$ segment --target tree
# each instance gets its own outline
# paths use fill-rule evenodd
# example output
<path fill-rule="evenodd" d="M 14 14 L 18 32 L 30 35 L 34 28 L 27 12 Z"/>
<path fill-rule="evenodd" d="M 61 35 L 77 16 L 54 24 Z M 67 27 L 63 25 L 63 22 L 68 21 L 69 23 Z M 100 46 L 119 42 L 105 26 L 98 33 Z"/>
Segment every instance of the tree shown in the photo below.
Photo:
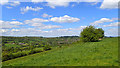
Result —
<path fill-rule="evenodd" d="M 102 28 L 98 28 L 97 30 L 94 26 L 89 26 L 84 29 L 83 30 L 80 35 L 80 39 L 84 42 L 94 42 L 99 40 L 99 38 L 103 38 L 104 36 L 104 32 Z"/>
<path fill-rule="evenodd" d="M 97 30 L 99 35 L 99 38 L 103 38 L 104 36 L 104 30 L 102 28 L 98 28 Z"/>

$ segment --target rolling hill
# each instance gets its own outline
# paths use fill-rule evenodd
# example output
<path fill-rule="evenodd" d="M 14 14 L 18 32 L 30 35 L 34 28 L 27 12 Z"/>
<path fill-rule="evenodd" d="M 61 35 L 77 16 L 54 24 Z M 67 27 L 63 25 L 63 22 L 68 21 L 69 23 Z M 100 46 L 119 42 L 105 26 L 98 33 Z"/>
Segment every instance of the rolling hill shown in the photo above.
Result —
<path fill-rule="evenodd" d="M 105 38 L 101 41 L 97 42 L 89 42 L 85 43 L 79 42 L 72 44 L 68 46 L 65 46 L 61 48 L 57 48 L 59 47 L 53 49 L 49 51 L 47 51 L 40 53 L 33 54 L 31 55 L 18 58 L 6 61 L 2 63 L 4 67 L 5 66 L 118 66 L 119 61 L 118 60 L 118 38 Z"/>

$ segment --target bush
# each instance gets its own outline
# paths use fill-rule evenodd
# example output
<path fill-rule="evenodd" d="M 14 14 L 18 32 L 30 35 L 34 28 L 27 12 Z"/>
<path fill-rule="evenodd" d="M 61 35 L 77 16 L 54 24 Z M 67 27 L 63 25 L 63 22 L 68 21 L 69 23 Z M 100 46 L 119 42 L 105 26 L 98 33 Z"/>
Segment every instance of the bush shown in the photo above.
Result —
<path fill-rule="evenodd" d="M 43 50 L 48 51 L 46 50 L 51 50 L 51 49 L 50 45 L 45 45 L 43 48 Z"/>
<path fill-rule="evenodd" d="M 81 41 L 86 42 L 95 42 L 99 40 L 99 39 L 104 37 L 104 30 L 103 32 L 102 28 L 98 28 L 97 30 L 94 26 L 89 26 L 84 29 L 83 30 L 80 35 L 80 37 Z"/>
<path fill-rule="evenodd" d="M 8 52 L 3 52 L 2 55 L 2 61 L 5 61 L 9 59 L 8 53 L 9 54 Z"/>
<path fill-rule="evenodd" d="M 44 50 L 40 48 L 36 48 L 32 50 L 36 53 L 41 52 Z"/>
<path fill-rule="evenodd" d="M 27 55 L 36 53 L 44 51 L 43 50 L 43 48 L 34 48 L 36 49 L 22 51 L 19 51 L 15 53 L 9 52 L 11 53 L 7 52 L 3 52 L 2 55 L 2 61 L 4 61 L 12 59 L 19 57 L 26 56 Z M 46 50 L 50 50 L 49 49 L 46 45 Z"/>

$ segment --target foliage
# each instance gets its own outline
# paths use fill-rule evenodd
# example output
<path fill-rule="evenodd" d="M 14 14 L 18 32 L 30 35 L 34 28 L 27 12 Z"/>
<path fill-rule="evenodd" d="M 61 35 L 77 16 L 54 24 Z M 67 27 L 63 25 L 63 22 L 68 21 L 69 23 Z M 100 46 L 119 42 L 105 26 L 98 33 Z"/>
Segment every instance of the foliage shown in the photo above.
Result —
<path fill-rule="evenodd" d="M 80 35 L 81 36 L 80 39 L 81 40 L 85 42 L 94 42 L 99 40 L 99 39 L 104 37 L 104 32 L 102 28 L 99 28 L 97 29 L 93 26 L 89 26 L 85 28 L 84 28 Z"/>
<path fill-rule="evenodd" d="M 104 36 L 104 30 L 101 28 L 97 28 L 99 29 L 96 29 L 97 34 L 98 32 L 98 37 L 101 38 L 105 37 Z"/>
<path fill-rule="evenodd" d="M 50 45 L 45 45 L 43 48 L 43 50 L 48 51 L 46 50 L 51 50 L 51 49 Z"/>
<path fill-rule="evenodd" d="M 30 54 L 39 53 L 37 52 L 42 52 L 43 50 L 43 48 L 36 48 L 32 50 L 21 51 L 14 53 L 7 53 L 9 52 L 5 53 L 3 51 L 2 55 L 3 55 L 2 61 L 4 61 L 16 58 L 29 55 Z"/>

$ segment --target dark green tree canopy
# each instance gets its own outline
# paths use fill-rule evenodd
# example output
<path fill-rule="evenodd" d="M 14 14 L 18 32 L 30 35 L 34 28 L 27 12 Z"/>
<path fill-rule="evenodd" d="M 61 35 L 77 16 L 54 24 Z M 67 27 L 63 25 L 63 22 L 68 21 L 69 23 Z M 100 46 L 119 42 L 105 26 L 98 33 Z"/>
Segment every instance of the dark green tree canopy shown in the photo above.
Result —
<path fill-rule="evenodd" d="M 80 39 L 84 42 L 94 42 L 99 40 L 99 39 L 104 37 L 104 30 L 101 28 L 96 28 L 93 26 L 89 26 L 84 29 L 83 30 L 80 35 Z"/>

